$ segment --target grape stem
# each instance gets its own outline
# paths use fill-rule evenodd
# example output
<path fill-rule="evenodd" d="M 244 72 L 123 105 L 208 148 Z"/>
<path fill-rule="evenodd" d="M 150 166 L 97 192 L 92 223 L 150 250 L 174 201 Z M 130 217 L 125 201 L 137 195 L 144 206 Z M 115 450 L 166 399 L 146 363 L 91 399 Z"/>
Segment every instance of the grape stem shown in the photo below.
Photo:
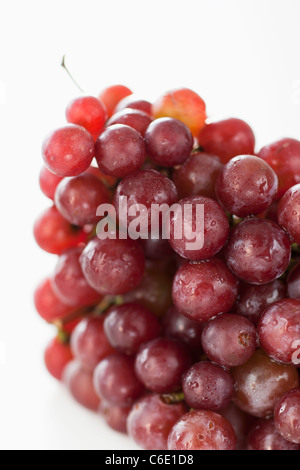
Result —
<path fill-rule="evenodd" d="M 61 65 L 65 70 L 75 85 L 81 92 L 82 93 L 84 93 L 83 89 L 80 86 L 74 78 L 67 67 L 65 61 L 65 54 L 62 59 Z"/>

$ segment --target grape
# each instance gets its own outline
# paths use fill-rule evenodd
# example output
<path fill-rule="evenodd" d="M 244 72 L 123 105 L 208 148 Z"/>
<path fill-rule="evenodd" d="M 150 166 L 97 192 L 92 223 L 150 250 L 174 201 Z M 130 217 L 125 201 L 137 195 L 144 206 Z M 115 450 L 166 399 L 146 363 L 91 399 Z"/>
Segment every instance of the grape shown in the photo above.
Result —
<path fill-rule="evenodd" d="M 237 450 L 246 450 L 246 440 L 250 429 L 255 419 L 254 417 L 244 412 L 239 408 L 231 401 L 225 408 L 219 411 L 219 412 L 232 426 L 235 432 L 237 440 Z"/>
<path fill-rule="evenodd" d="M 95 150 L 95 156 L 100 170 L 104 173 L 118 178 L 122 178 L 132 172 L 141 168 L 145 160 L 145 144 L 141 134 L 131 127 L 123 124 L 114 124 L 106 128 L 99 137 L 96 143 Z"/>
<path fill-rule="evenodd" d="M 141 239 L 141 245 L 143 248 L 146 258 L 152 260 L 158 260 L 169 257 L 173 256 L 173 251 L 170 246 L 168 240 L 161 238 L 153 239 L 155 238 L 149 238 L 147 239 Z"/>
<path fill-rule="evenodd" d="M 139 285 L 142 279 L 144 272 L 145 263 L 143 251 L 137 241 L 126 239 L 109 239 L 102 240 L 95 238 L 88 243 L 81 256 L 81 266 L 88 283 L 96 290 L 102 294 L 120 295 L 130 291 Z"/>
<path fill-rule="evenodd" d="M 97 177 L 105 186 L 105 187 L 109 189 L 114 188 L 117 183 L 118 179 L 116 177 L 108 175 L 106 175 L 100 171 L 99 167 L 90 166 L 87 170 L 87 173 L 92 174 L 92 175 Z"/>
<path fill-rule="evenodd" d="M 163 318 L 164 334 L 166 336 L 178 340 L 186 345 L 192 353 L 199 356 L 202 351 L 201 341 L 201 337 L 204 326 L 204 324 L 197 321 L 194 321 L 181 314 L 173 305 L 171 308 L 169 308 Z"/>
<path fill-rule="evenodd" d="M 204 101 L 197 93 L 190 89 L 186 88 L 176 88 L 166 92 L 153 102 L 152 111 L 154 118 L 171 117 L 179 120 L 188 126 L 193 136 L 196 137 L 205 124 L 206 116 L 206 106 Z"/>
<path fill-rule="evenodd" d="M 300 444 L 300 388 L 296 388 L 293 390 L 291 390 L 284 394 L 276 404 L 274 411 L 274 420 L 276 428 L 284 439 L 296 444 Z"/>
<path fill-rule="evenodd" d="M 82 367 L 82 365 L 76 361 L 71 361 L 66 367 L 63 374 L 63 380 L 74 399 L 80 404 L 86 408 L 92 411 L 98 411 L 100 400 L 98 396 L 96 395 L 93 384 L 93 373 L 90 371 Z"/>
<path fill-rule="evenodd" d="M 247 439 L 247 450 L 257 451 L 258 450 L 266 451 L 275 450 L 279 451 L 288 450 L 300 450 L 300 446 L 284 439 L 277 430 L 275 426 L 274 421 L 271 417 L 267 419 L 260 419 L 255 421 L 252 426 L 249 432 Z"/>
<path fill-rule="evenodd" d="M 224 252 L 226 263 L 233 273 L 239 278 L 251 284 L 266 284 L 271 282 L 280 277 L 286 270 L 289 264 L 291 256 L 291 246 L 288 235 L 275 223 L 267 219 L 251 218 L 245 220 L 237 225 L 232 231 L 230 235 L 229 240 Z"/>
<path fill-rule="evenodd" d="M 293 268 L 290 272 L 287 279 L 287 289 L 288 297 L 293 298 L 300 300 L 300 262 L 298 262 Z"/>
<path fill-rule="evenodd" d="M 286 286 L 284 282 L 280 280 L 276 280 L 268 284 L 258 285 L 253 285 L 241 282 L 240 284 L 238 296 L 235 306 L 233 308 L 234 312 L 247 318 L 256 326 L 257 326 L 262 313 L 271 304 L 286 297 Z"/>
<path fill-rule="evenodd" d="M 292 238 L 296 243 L 300 244 L 300 184 L 298 184 L 289 189 L 282 198 L 279 203 L 278 208 L 278 218 L 279 224 L 285 228 Z"/>
<path fill-rule="evenodd" d="M 42 149 L 42 154 L 46 165 L 50 171 L 61 177 L 78 175 L 85 171 L 90 165 L 95 153 L 95 146 L 92 136 L 81 126 L 71 124 L 55 130 L 47 135 L 43 142 Z"/>
<path fill-rule="evenodd" d="M 235 392 L 233 400 L 237 406 L 247 413 L 259 418 L 263 418 L 273 414 L 274 407 L 278 399 L 286 392 L 294 388 L 299 386 L 299 378 L 297 370 L 294 366 L 275 362 L 261 349 L 257 349 L 250 359 L 244 364 L 231 369 L 231 373 L 234 381 Z"/>
<path fill-rule="evenodd" d="M 300 182 L 300 141 L 290 138 L 286 138 L 275 142 L 262 148 L 258 154 L 258 156 L 266 161 L 274 170 L 278 176 L 279 184 L 277 198 L 280 199 L 288 189 Z"/>
<path fill-rule="evenodd" d="M 102 359 L 114 353 L 114 349 L 109 343 L 104 331 L 104 326 L 105 316 L 95 316 L 93 315 L 81 320 L 80 322 L 75 328 L 71 336 L 71 348 L 74 356 L 87 370 L 94 370 L 94 369 Z"/>
<path fill-rule="evenodd" d="M 170 218 L 170 243 L 174 251 L 182 257 L 193 261 L 204 260 L 212 257 L 218 253 L 226 243 L 229 233 L 229 222 L 226 214 L 219 204 L 212 199 L 200 196 L 192 196 L 179 201 Z M 203 206 L 203 213 L 197 213 L 197 210 Z"/>
<path fill-rule="evenodd" d="M 150 116 L 144 112 L 136 109 L 125 108 L 113 114 L 106 124 L 106 127 L 116 124 L 121 124 L 126 125 L 134 129 L 138 132 L 144 137 L 146 131 L 148 127 L 152 120 Z"/>
<path fill-rule="evenodd" d="M 257 157 L 250 155 L 240 155 L 230 160 L 225 166 L 221 172 L 216 183 L 216 192 L 217 198 L 222 207 L 230 213 L 242 218 L 251 215 L 257 215 L 266 210 L 271 204 L 277 194 L 278 186 L 278 179 L 275 172 L 265 161 Z"/>
<path fill-rule="evenodd" d="M 191 408 L 200 410 L 205 409 L 217 411 L 227 406 L 233 395 L 233 381 L 229 373 L 222 368 L 208 361 L 202 361 L 192 365 L 184 374 L 182 380 L 182 387 L 186 402 Z"/>
<path fill-rule="evenodd" d="M 35 307 L 39 315 L 46 321 L 50 323 L 63 319 L 67 317 L 73 312 L 74 312 L 74 308 L 67 305 L 62 302 L 53 291 L 51 279 L 50 278 L 46 278 L 42 280 L 35 290 L 34 295 L 34 301 Z"/>
<path fill-rule="evenodd" d="M 188 159 L 193 148 L 193 137 L 188 127 L 182 122 L 176 119 L 175 118 L 163 118 L 155 119 L 148 127 L 145 134 L 146 149 L 148 157 L 156 164 L 165 167 L 170 167 L 182 164 Z"/>
<path fill-rule="evenodd" d="M 179 310 L 183 314 L 189 318 L 201 322 L 206 321 L 218 314 L 227 312 L 231 309 L 235 302 L 238 290 L 238 285 L 237 281 L 226 266 L 221 260 L 215 258 L 210 260 L 197 263 L 184 263 L 178 270 L 174 278 L 173 285 L 173 300 L 175 305 Z"/>
<path fill-rule="evenodd" d="M 236 450 L 236 438 L 235 433 L 230 423 L 223 417 L 219 414 L 215 412 L 207 410 L 193 410 L 182 416 L 173 427 L 168 438 L 168 450 L 184 450 L 188 451 L 195 450 Z"/>
<path fill-rule="evenodd" d="M 119 353 L 116 353 L 104 359 L 99 363 L 94 372 L 94 384 L 97 395 L 110 403 L 122 406 L 129 406 L 144 393 L 144 388 L 137 378 L 134 371 L 134 358 L 132 357 L 123 355 Z"/>
<path fill-rule="evenodd" d="M 184 402 L 173 404 L 166 404 L 158 394 L 150 393 L 139 399 L 133 406 L 128 418 L 127 425 L 128 433 L 141 448 L 147 450 L 166 450 L 168 437 L 170 431 L 173 426 L 181 417 L 187 411 L 187 407 Z"/>
<path fill-rule="evenodd" d="M 99 95 L 99 99 L 101 100 L 105 107 L 107 112 L 107 116 L 110 117 L 113 113 L 118 103 L 124 98 L 132 94 L 132 91 L 127 87 L 123 85 L 118 84 L 110 86 L 105 88 L 101 91 Z"/>
<path fill-rule="evenodd" d="M 146 113 L 151 116 L 152 112 L 152 105 L 149 101 L 142 99 L 139 98 L 133 94 L 130 95 L 122 99 L 117 105 L 115 109 L 115 113 L 126 108 L 128 108 L 138 110 L 143 112 Z"/>
<path fill-rule="evenodd" d="M 223 121 L 208 123 L 202 130 L 198 136 L 199 145 L 205 152 L 214 154 L 220 157 L 222 162 L 225 164 L 232 158 L 239 155 L 253 155 L 255 152 L 255 136 L 250 126 L 244 120 L 233 118 L 222 120 Z"/>
<path fill-rule="evenodd" d="M 75 99 L 71 101 L 68 105 L 66 109 L 66 118 L 69 123 L 75 124 L 84 127 L 92 136 L 94 140 L 96 140 L 105 124 L 106 118 L 106 110 L 102 102 L 98 98 L 91 96 L 84 96 Z"/>
<path fill-rule="evenodd" d="M 300 361 L 296 353 L 300 346 L 300 300 L 292 299 L 283 299 L 269 306 L 262 315 L 258 327 L 258 335 L 260 344 L 270 357 L 277 361 L 296 365 L 300 365 Z"/>
<path fill-rule="evenodd" d="M 135 367 L 136 373 L 139 379 L 145 386 L 149 390 L 158 393 L 170 393 L 179 390 L 181 385 L 181 377 L 184 372 L 191 363 L 191 358 L 187 349 L 183 344 L 176 340 L 160 337 L 142 345 L 136 357 Z"/>
<path fill-rule="evenodd" d="M 170 207 L 177 201 L 177 191 L 175 185 L 169 178 L 154 170 L 140 170 L 130 174 L 120 182 L 116 190 L 114 198 L 114 203 L 118 217 L 122 226 L 126 224 L 123 221 L 125 215 L 128 219 L 127 226 L 134 220 L 136 216 L 130 216 L 130 209 L 136 205 L 144 205 L 148 212 L 148 219 L 146 217 L 146 223 L 148 221 L 148 226 L 140 229 L 142 235 L 147 230 L 147 236 L 148 234 L 148 229 L 158 231 L 159 227 L 155 223 L 151 223 L 151 207 L 154 203 L 159 205 L 166 204 Z M 123 203 L 127 201 L 127 214 L 122 209 Z"/>
<path fill-rule="evenodd" d="M 128 416 L 133 406 L 119 406 L 102 400 L 100 407 L 100 412 L 104 417 L 105 421 L 108 425 L 110 427 L 116 431 L 122 433 L 127 433 L 127 422 Z"/>
<path fill-rule="evenodd" d="M 60 255 L 67 250 L 86 242 L 87 236 L 85 232 L 81 228 L 73 226 L 67 221 L 64 219 L 55 206 L 52 206 L 41 213 L 34 223 L 33 232 L 35 240 L 39 247 L 48 253 Z"/>
<path fill-rule="evenodd" d="M 126 303 L 119 306 L 114 306 L 109 309 L 104 324 L 104 330 L 109 342 L 114 348 L 123 353 L 131 355 L 137 353 L 139 348 L 142 344 L 151 340 L 159 336 L 160 332 L 160 325 L 156 316 L 150 311 L 144 307 L 136 303 Z"/>
<path fill-rule="evenodd" d="M 218 175 L 223 167 L 223 165 L 218 157 L 209 154 L 198 152 L 193 154 L 179 167 L 174 169 L 172 176 L 173 181 L 177 189 L 178 193 L 180 199 L 190 196 L 198 195 L 208 197 L 215 199 L 215 187 Z"/>
<path fill-rule="evenodd" d="M 62 380 L 64 370 L 68 363 L 72 361 L 73 357 L 69 344 L 59 341 L 58 338 L 54 338 L 48 345 L 45 351 L 44 356 L 44 361 L 47 369 L 50 374 L 55 378 L 60 381 Z"/>
<path fill-rule="evenodd" d="M 109 202 L 109 194 L 105 186 L 96 176 L 88 173 L 83 174 L 75 177 L 63 179 L 57 187 L 55 195 L 55 205 L 63 217 L 73 225 L 80 226 L 97 223 L 100 219 L 96 214 L 98 206 Z"/>
<path fill-rule="evenodd" d="M 248 361 L 256 350 L 256 328 L 249 320 L 241 316 L 232 314 L 222 314 L 208 322 L 204 328 L 202 335 L 202 347 L 210 360 L 224 367 L 232 367 L 240 365 Z"/>
<path fill-rule="evenodd" d="M 43 166 L 40 171 L 39 178 L 39 182 L 40 188 L 44 195 L 48 197 L 49 199 L 54 200 L 55 191 L 57 186 L 60 182 L 62 178 L 49 171 L 47 167 Z"/>
<path fill-rule="evenodd" d="M 82 253 L 82 248 L 73 248 L 61 255 L 57 263 L 52 280 L 52 286 L 56 294 L 62 301 L 68 305 L 77 307 L 93 305 L 99 303 L 101 299 L 101 295 L 90 286 L 84 276 L 81 268 L 79 260 Z"/>

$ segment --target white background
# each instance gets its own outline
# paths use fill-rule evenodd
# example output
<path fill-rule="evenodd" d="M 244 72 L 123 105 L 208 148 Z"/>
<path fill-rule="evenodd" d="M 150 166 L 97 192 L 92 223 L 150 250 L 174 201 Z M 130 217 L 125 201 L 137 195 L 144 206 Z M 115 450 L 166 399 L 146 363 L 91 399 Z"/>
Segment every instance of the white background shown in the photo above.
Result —
<path fill-rule="evenodd" d="M 64 124 L 64 110 L 67 103 L 79 93 L 60 67 L 61 57 L 66 53 L 68 65 L 86 93 L 97 93 L 105 86 L 115 83 L 124 83 L 150 101 L 168 89 L 178 86 L 191 87 L 206 100 L 209 117 L 215 119 L 234 116 L 245 119 L 254 128 L 258 147 L 283 137 L 300 138 L 300 64 L 299 57 L 300 35 L 300 0 L 193 0 L 109 1 L 95 0 L 75 1 L 1 0 L 0 5 L 0 231 L 1 240 L 0 339 L 0 448 L 8 449 L 136 449 L 132 441 L 108 429 L 101 418 L 82 409 L 73 402 L 63 388 L 45 373 L 42 359 L 44 347 L 55 331 L 40 320 L 33 308 L 32 293 L 36 284 L 53 269 L 55 260 L 35 246 L 32 234 L 32 225 L 39 212 L 49 205 L 49 201 L 40 193 L 37 180 L 41 164 L 40 148 L 44 135 L 53 128 Z"/>

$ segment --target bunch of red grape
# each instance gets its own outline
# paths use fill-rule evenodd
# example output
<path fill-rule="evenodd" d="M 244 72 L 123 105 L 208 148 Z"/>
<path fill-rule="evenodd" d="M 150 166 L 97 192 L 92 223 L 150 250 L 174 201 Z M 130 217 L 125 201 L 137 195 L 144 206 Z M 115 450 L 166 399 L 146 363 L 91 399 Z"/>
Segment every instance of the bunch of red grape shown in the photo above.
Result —
<path fill-rule="evenodd" d="M 238 118 L 209 123 L 204 102 L 193 90 L 182 88 L 168 91 L 153 103 L 135 96 L 126 86 L 116 85 L 104 89 L 98 97 L 84 96 L 73 100 L 66 109 L 67 125 L 51 132 L 44 140 L 42 150 L 45 165 L 40 172 L 40 189 L 53 203 L 36 221 L 34 227 L 35 240 L 42 249 L 59 257 L 54 273 L 37 287 L 34 297 L 37 312 L 47 322 L 56 326 L 59 333 L 46 349 L 45 362 L 49 373 L 66 384 L 72 395 L 81 405 L 102 415 L 111 428 L 129 434 L 142 449 L 157 450 L 300 450 L 300 142 L 291 138 L 280 140 L 256 152 L 254 134 L 248 124 Z M 97 227 L 103 218 L 97 208 L 105 204 L 115 208 L 119 228 L 122 224 L 119 204 L 125 197 L 128 202 L 127 225 L 133 220 L 134 206 L 141 204 L 150 209 L 153 204 L 177 205 L 170 217 L 170 239 L 163 238 L 159 226 L 157 238 L 144 237 L 142 230 L 137 238 L 123 237 L 118 230 L 109 230 L 106 237 L 98 237 Z M 197 229 L 196 210 L 200 204 L 204 209 L 204 244 L 188 249 L 191 234 Z M 187 204 L 192 210 L 180 220 L 180 209 Z M 175 236 L 175 227 L 182 229 L 182 237 Z M 151 228 L 152 220 L 149 216 L 145 228 Z"/>

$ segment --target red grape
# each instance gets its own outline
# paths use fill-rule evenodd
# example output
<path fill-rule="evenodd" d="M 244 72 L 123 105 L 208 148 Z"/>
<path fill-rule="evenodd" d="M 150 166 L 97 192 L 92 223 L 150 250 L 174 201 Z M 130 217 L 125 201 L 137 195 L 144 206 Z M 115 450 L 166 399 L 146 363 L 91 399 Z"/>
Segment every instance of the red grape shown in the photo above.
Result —
<path fill-rule="evenodd" d="M 172 177 L 174 183 L 177 189 L 178 193 L 180 199 L 190 196 L 198 195 L 208 197 L 215 199 L 215 188 L 216 182 L 223 165 L 218 157 L 205 153 L 199 152 L 193 154 L 178 168 L 174 169 Z"/>
<path fill-rule="evenodd" d="M 222 121 L 209 123 L 203 128 L 198 136 L 199 144 L 204 151 L 208 153 L 214 154 L 219 156 L 224 164 L 228 162 L 232 158 L 239 155 L 255 154 L 255 136 L 250 126 L 244 121 L 240 119 L 231 118 Z"/>
<path fill-rule="evenodd" d="M 92 411 L 98 411 L 100 400 L 98 396 L 96 395 L 93 384 L 93 373 L 90 371 L 82 367 L 82 365 L 76 361 L 73 361 L 66 366 L 63 375 L 63 380 L 74 399 L 80 404 L 86 408 Z"/>
<path fill-rule="evenodd" d="M 268 451 L 273 450 L 277 451 L 290 450 L 300 450 L 300 445 L 295 444 L 283 438 L 276 428 L 274 422 L 272 418 L 266 419 L 260 419 L 255 421 L 251 427 L 247 439 L 247 450 L 258 451 L 256 450 Z"/>
<path fill-rule="evenodd" d="M 283 226 L 287 231 L 291 237 L 296 243 L 300 244 L 300 184 L 298 184 L 289 189 L 282 198 L 279 203 L 278 208 L 278 217 L 279 225 Z"/>
<path fill-rule="evenodd" d="M 119 405 L 120 406 L 129 406 L 144 393 L 144 387 L 139 381 L 135 374 L 134 367 L 134 357 L 124 355 L 117 353 L 107 357 L 99 363 L 94 372 L 94 384 L 96 392 L 100 398 L 104 399 L 110 403 Z"/>
<path fill-rule="evenodd" d="M 218 411 L 222 416 L 229 421 L 233 428 L 235 432 L 237 440 L 237 450 L 246 450 L 246 440 L 251 426 L 256 419 L 252 416 L 244 412 L 239 408 L 231 401 L 225 409 Z"/>
<path fill-rule="evenodd" d="M 175 404 L 166 404 L 159 395 L 152 393 L 146 395 L 138 400 L 133 406 L 128 418 L 127 425 L 128 433 L 141 448 L 148 450 L 167 450 L 167 442 L 169 433 L 174 425 L 181 417 L 187 411 L 187 407 L 183 401 Z"/>
<path fill-rule="evenodd" d="M 122 99 L 117 105 L 114 111 L 115 113 L 126 108 L 134 109 L 137 110 L 142 111 L 146 113 L 151 116 L 152 112 L 152 105 L 149 101 L 142 99 L 141 99 L 133 94 L 131 94 Z"/>
<path fill-rule="evenodd" d="M 207 410 L 193 410 L 183 415 L 173 427 L 168 438 L 168 450 L 184 450 L 188 451 L 195 450 L 236 450 L 236 438 L 235 433 L 230 423 L 223 417 L 219 414 L 215 412 Z"/>
<path fill-rule="evenodd" d="M 227 265 L 236 276 L 246 282 L 253 284 L 266 284 L 271 282 L 280 277 L 286 270 L 289 264 L 291 256 L 291 244 L 288 236 L 278 225 L 268 219 L 251 218 L 245 220 L 237 225 L 232 231 L 230 235 L 229 240 L 224 252 Z"/>
<path fill-rule="evenodd" d="M 154 163 L 160 166 L 166 167 L 170 167 L 182 164 L 188 159 L 193 148 L 193 137 L 188 127 L 182 122 L 176 119 L 175 118 L 163 118 L 155 119 L 148 127 L 145 134 L 146 149 L 147 154 Z"/>
<path fill-rule="evenodd" d="M 146 131 L 148 127 L 152 120 L 150 116 L 144 112 L 136 109 L 125 108 L 113 114 L 106 124 L 106 127 L 116 124 L 121 124 L 126 125 L 134 129 L 138 132 L 144 137 Z"/>
<path fill-rule="evenodd" d="M 81 320 L 74 330 L 71 337 L 71 346 L 73 354 L 75 357 L 86 369 L 93 370 L 101 360 L 113 353 L 114 349 L 108 341 L 104 331 L 104 326 L 105 316 L 95 316 L 93 315 Z"/>
<path fill-rule="evenodd" d="M 216 258 L 198 263 L 184 263 L 178 270 L 174 278 L 173 285 L 173 300 L 175 305 L 179 310 L 183 314 L 189 318 L 201 322 L 206 321 L 218 314 L 227 312 L 231 309 L 235 302 L 238 290 L 238 285 L 237 281 L 226 266 L 221 260 Z"/>
<path fill-rule="evenodd" d="M 193 196 L 180 200 L 171 215 L 170 220 L 170 243 L 174 251 L 184 258 L 194 261 L 204 260 L 212 257 L 218 253 L 226 243 L 229 233 L 229 222 L 226 213 L 217 202 L 212 199 L 200 196 Z M 203 212 L 197 212 L 202 206 Z"/>
<path fill-rule="evenodd" d="M 296 388 L 293 390 L 291 390 L 284 394 L 276 404 L 274 411 L 274 420 L 276 428 L 284 439 L 296 444 L 300 444 L 300 388 Z"/>
<path fill-rule="evenodd" d="M 262 148 L 258 154 L 258 156 L 266 161 L 275 171 L 278 177 L 279 183 L 279 187 L 277 197 L 279 199 L 284 195 L 286 191 L 296 184 L 300 183 L 300 141 L 290 138 L 286 138 L 275 142 Z"/>
<path fill-rule="evenodd" d="M 283 299 L 269 306 L 262 315 L 258 327 L 258 333 L 260 344 L 270 357 L 279 362 L 289 363 L 300 366 L 300 359 L 297 354 L 297 347 L 300 356 L 300 300 L 294 299 Z"/>
<path fill-rule="evenodd" d="M 50 374 L 55 378 L 60 381 L 61 381 L 63 377 L 63 373 L 67 364 L 73 360 L 73 355 L 70 348 L 70 344 L 61 342 L 58 338 L 54 338 L 48 345 L 45 351 L 44 356 L 44 361 L 47 369 Z"/>
<path fill-rule="evenodd" d="M 73 311 L 74 313 L 74 308 L 67 305 L 60 300 L 54 292 L 52 287 L 52 283 L 50 278 L 46 278 L 36 287 L 34 294 L 34 301 L 35 307 L 39 315 L 46 321 L 50 323 L 54 322 L 57 320 L 61 320 L 69 316 Z"/>
<path fill-rule="evenodd" d="M 300 300 L 300 262 L 298 262 L 293 268 L 290 272 L 287 279 L 287 289 L 288 297 L 293 298 Z"/>
<path fill-rule="evenodd" d="M 43 143 L 42 150 L 44 161 L 49 170 L 61 177 L 78 175 L 87 170 L 91 163 L 95 153 L 95 146 L 92 136 L 81 126 L 71 124 L 55 130 L 46 136 Z"/>
<path fill-rule="evenodd" d="M 278 186 L 278 179 L 275 172 L 265 161 L 255 156 L 249 155 L 242 155 L 231 159 L 221 171 L 216 184 L 216 192 L 217 198 L 222 207 L 230 213 L 242 218 L 251 215 L 256 215 L 266 210 L 271 204 L 277 194 Z"/>
<path fill-rule="evenodd" d="M 139 285 L 142 279 L 144 273 L 145 261 L 143 252 L 138 242 L 130 239 L 108 239 L 102 240 L 95 238 L 88 243 L 81 256 L 81 264 L 83 272 L 90 286 L 102 294 L 120 295 L 130 291 Z"/>
<path fill-rule="evenodd" d="M 85 128 L 92 136 L 94 140 L 96 140 L 105 124 L 107 116 L 105 107 L 101 101 L 97 98 L 93 96 L 85 96 L 74 99 L 68 105 L 66 109 L 66 118 L 68 122 L 74 124 L 79 125 Z"/>
<path fill-rule="evenodd" d="M 60 182 L 62 179 L 62 177 L 60 177 L 51 172 L 45 165 L 41 169 L 39 176 L 39 184 L 41 189 L 45 196 L 47 196 L 49 199 L 54 200 L 55 192 L 57 186 Z"/>
<path fill-rule="evenodd" d="M 184 372 L 191 363 L 191 357 L 185 345 L 176 340 L 168 338 L 160 337 L 142 345 L 136 357 L 135 367 L 136 373 L 139 379 L 145 386 L 149 390 L 158 393 L 170 393 L 179 390 L 181 385 L 181 377 Z"/>
<path fill-rule="evenodd" d="M 100 412 L 104 417 L 105 421 L 108 425 L 110 427 L 116 431 L 122 433 L 127 433 L 127 422 L 128 416 L 133 406 L 122 406 L 116 405 L 102 400 L 100 407 Z"/>
<path fill-rule="evenodd" d="M 89 173 L 84 173 L 84 174 L 70 178 L 66 178 L 61 181 L 56 190 L 55 197 L 55 205 L 63 217 L 73 225 L 80 226 L 97 223 L 100 219 L 96 214 L 98 206 L 109 202 L 109 195 L 108 191 L 102 182 L 95 176 Z"/>
<path fill-rule="evenodd" d="M 229 373 L 221 367 L 208 361 L 202 361 L 192 365 L 184 374 L 182 380 L 182 387 L 186 403 L 192 408 L 200 410 L 205 409 L 217 411 L 227 406 L 231 400 L 233 395 L 233 381 Z"/>
<path fill-rule="evenodd" d="M 256 350 L 256 329 L 250 321 L 240 315 L 228 314 L 222 314 L 209 321 L 204 328 L 202 335 L 202 347 L 210 360 L 224 367 L 232 367 L 240 365 L 248 361 Z"/>
<path fill-rule="evenodd" d="M 117 84 L 115 85 L 109 86 L 103 89 L 99 94 L 99 98 L 105 106 L 107 112 L 108 118 L 112 115 L 118 103 L 124 98 L 132 94 L 132 91 L 127 87 L 123 85 Z"/>

